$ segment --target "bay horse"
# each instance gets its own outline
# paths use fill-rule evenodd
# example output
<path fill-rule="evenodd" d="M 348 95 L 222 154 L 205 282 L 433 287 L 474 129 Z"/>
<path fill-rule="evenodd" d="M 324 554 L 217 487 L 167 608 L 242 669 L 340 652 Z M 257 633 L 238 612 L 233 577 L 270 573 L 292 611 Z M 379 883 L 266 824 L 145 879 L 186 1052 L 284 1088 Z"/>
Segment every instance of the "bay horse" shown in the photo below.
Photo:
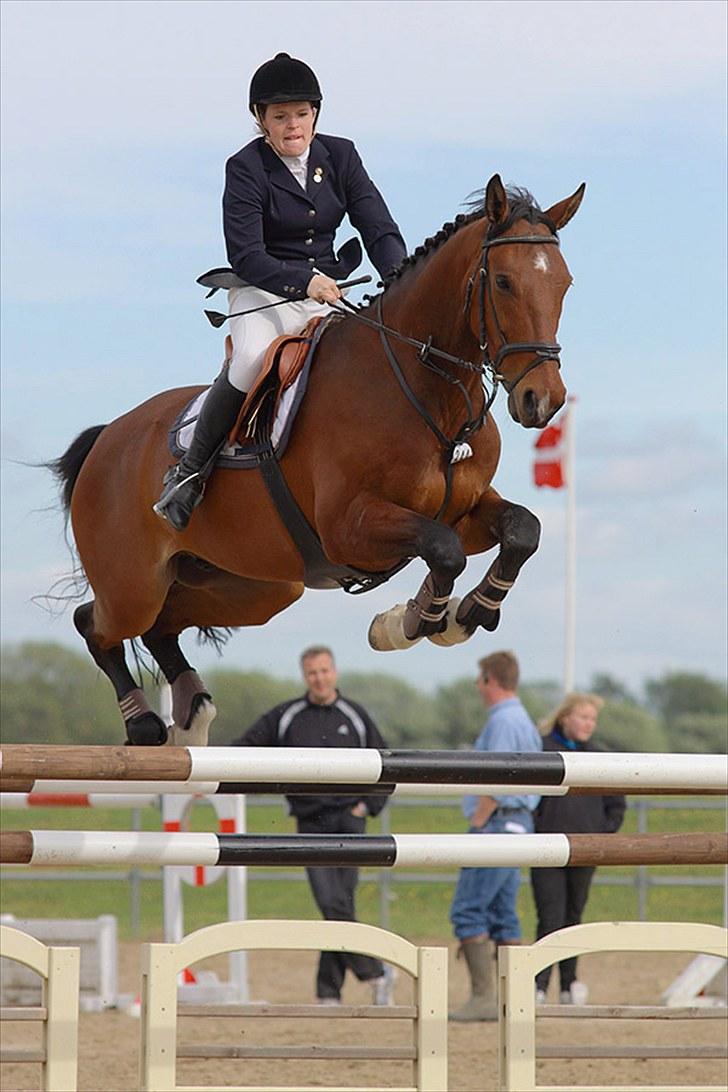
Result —
<path fill-rule="evenodd" d="M 490 484 L 500 459 L 500 436 L 488 409 L 499 384 L 507 391 L 510 416 L 525 428 L 543 428 L 565 401 L 556 334 L 564 296 L 572 281 L 556 236 L 579 208 L 585 187 L 543 212 L 525 190 L 507 190 L 494 174 L 476 208 L 444 226 L 397 269 L 380 294 L 325 330 L 281 468 L 291 491 L 331 563 L 376 575 L 421 556 L 429 571 L 414 599 L 374 618 L 368 639 L 376 649 L 406 648 L 425 637 L 444 645 L 467 639 L 479 627 L 495 630 L 504 597 L 538 544 L 541 526 L 532 512 L 501 497 Z M 184 388 L 162 392 L 109 424 L 85 430 L 52 466 L 60 481 L 80 561 L 95 598 L 76 609 L 73 620 L 96 663 L 112 682 L 131 744 L 204 743 L 215 711 L 209 691 L 181 652 L 177 639 L 183 630 L 261 625 L 302 596 L 307 575 L 302 557 L 274 507 L 258 470 L 217 469 L 188 528 L 179 534 L 151 511 L 170 459 L 167 431 L 183 408 L 203 388 Z M 174 726 L 169 734 L 126 665 L 123 641 L 140 637 L 172 688 Z M 500 548 L 484 579 L 459 601 L 451 595 L 469 555 Z"/>

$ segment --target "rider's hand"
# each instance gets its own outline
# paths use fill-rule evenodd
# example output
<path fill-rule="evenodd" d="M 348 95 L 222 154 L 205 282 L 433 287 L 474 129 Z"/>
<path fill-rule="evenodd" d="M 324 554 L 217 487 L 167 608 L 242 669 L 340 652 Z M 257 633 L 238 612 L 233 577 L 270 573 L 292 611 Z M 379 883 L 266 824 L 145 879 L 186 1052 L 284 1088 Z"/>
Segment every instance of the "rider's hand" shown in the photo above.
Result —
<path fill-rule="evenodd" d="M 316 301 L 322 303 L 326 302 L 330 303 L 334 303 L 341 298 L 342 294 L 335 281 L 331 278 L 323 274 L 317 273 L 310 280 L 307 287 L 307 296 Z"/>

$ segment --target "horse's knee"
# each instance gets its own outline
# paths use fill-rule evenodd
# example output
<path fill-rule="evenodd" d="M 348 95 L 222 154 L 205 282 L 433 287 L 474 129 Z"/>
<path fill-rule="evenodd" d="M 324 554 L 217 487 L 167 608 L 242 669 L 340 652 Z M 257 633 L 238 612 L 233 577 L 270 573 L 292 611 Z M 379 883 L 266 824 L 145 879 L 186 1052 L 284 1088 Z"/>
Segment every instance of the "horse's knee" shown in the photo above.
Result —
<path fill-rule="evenodd" d="M 501 546 L 503 551 L 507 553 L 521 565 L 537 550 L 540 541 L 541 525 L 537 517 L 527 509 L 517 504 L 509 507 L 502 519 L 502 525 Z"/>
<path fill-rule="evenodd" d="M 451 528 L 440 524 L 435 524 L 425 532 L 421 546 L 420 555 L 427 564 L 438 584 L 442 582 L 449 583 L 451 586 L 464 569 L 466 564 L 466 556 L 459 538 Z"/>

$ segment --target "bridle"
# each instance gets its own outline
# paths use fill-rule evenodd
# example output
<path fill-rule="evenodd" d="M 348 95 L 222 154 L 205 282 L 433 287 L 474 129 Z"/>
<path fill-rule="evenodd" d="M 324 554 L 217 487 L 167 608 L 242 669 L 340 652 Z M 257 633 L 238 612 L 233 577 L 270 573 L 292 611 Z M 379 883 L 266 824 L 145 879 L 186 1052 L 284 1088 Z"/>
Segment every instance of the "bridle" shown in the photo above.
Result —
<path fill-rule="evenodd" d="M 479 328 L 479 346 L 483 356 L 482 364 L 484 371 L 489 371 L 495 382 L 501 383 L 509 395 L 520 381 L 535 368 L 548 361 L 554 361 L 560 369 L 561 346 L 556 343 L 530 342 L 521 343 L 509 342 L 499 319 L 488 268 L 488 260 L 490 249 L 495 246 L 520 244 L 559 245 L 559 238 L 553 234 L 548 236 L 537 235 L 486 237 L 482 245 L 479 270 L 468 280 L 464 310 L 468 314 L 476 279 L 479 283 L 478 302 Z M 507 380 L 502 374 L 500 369 L 503 360 L 511 354 L 533 352 L 534 356 L 515 379 Z M 494 360 L 490 357 L 488 341 L 486 319 L 488 302 L 501 343 Z"/>

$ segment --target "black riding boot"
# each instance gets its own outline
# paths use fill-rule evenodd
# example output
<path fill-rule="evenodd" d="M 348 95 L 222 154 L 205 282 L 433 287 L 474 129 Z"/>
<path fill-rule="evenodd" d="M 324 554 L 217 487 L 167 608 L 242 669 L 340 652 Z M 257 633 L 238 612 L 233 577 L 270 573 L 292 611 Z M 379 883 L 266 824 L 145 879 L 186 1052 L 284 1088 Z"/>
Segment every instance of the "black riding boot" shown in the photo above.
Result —
<path fill-rule="evenodd" d="M 217 455 L 236 419 L 246 394 L 230 384 L 224 371 L 215 381 L 209 391 L 197 420 L 192 441 L 188 450 L 177 464 L 164 475 L 162 495 L 152 509 L 180 532 L 186 528 L 193 512 L 202 499 L 206 482 L 214 466 Z"/>

